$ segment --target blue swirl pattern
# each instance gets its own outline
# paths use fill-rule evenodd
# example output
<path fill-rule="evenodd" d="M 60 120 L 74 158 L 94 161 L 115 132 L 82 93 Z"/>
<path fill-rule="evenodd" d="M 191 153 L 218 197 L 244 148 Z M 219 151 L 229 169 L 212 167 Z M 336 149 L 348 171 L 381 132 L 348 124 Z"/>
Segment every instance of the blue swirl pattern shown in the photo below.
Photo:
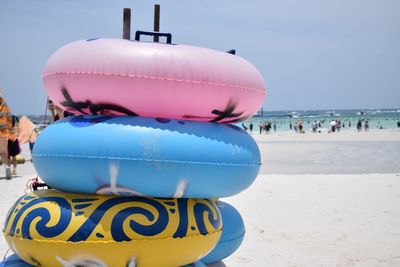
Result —
<path fill-rule="evenodd" d="M 219 215 L 214 211 L 218 209 L 217 208 L 216 205 L 209 200 L 207 200 L 207 201 L 209 205 L 204 204 L 199 202 L 194 205 L 194 213 L 196 220 L 197 225 L 199 230 L 202 235 L 204 235 L 208 234 L 208 233 L 204 219 L 204 213 L 207 213 L 209 222 L 210 222 L 215 229 L 221 224 L 221 219 Z"/>
<path fill-rule="evenodd" d="M 162 238 L 168 237 L 180 238 L 195 234 L 206 235 L 213 232 L 221 230 L 222 224 L 218 208 L 213 201 L 205 199 L 162 199 L 139 197 L 109 196 L 100 196 L 96 198 L 84 198 L 74 195 L 59 193 L 52 190 L 44 190 L 36 197 L 20 198 L 10 211 L 3 231 L 8 235 L 30 240 L 39 238 L 43 239 L 62 240 L 72 242 L 79 242 L 91 240 L 111 240 L 117 242 L 130 241 L 135 239 Z M 100 224 L 104 232 L 97 230 Z M 30 232 L 34 229 L 35 233 Z"/>
<path fill-rule="evenodd" d="M 40 218 L 36 225 L 36 231 L 41 235 L 47 238 L 55 237 L 60 234 L 66 230 L 71 220 L 71 207 L 67 200 L 63 198 L 59 197 L 45 197 L 43 198 L 37 198 L 23 205 L 23 207 L 18 210 L 16 215 L 13 220 L 11 228 L 8 233 L 10 236 L 14 235 L 17 225 L 22 215 L 26 215 L 22 223 L 22 237 L 26 239 L 32 239 L 30 232 L 30 226 L 33 220 L 38 217 Z M 52 215 L 50 213 L 46 208 L 40 207 L 27 211 L 28 209 L 44 202 L 54 202 L 61 211 L 61 215 L 56 225 L 49 227 L 46 226 L 50 220 Z M 19 201 L 20 205 L 25 202 Z"/>

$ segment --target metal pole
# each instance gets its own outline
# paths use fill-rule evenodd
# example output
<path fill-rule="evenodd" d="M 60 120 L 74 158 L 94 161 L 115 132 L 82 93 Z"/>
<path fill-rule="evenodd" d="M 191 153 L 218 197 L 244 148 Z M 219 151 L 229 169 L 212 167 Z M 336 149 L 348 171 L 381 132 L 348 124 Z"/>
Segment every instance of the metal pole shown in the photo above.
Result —
<path fill-rule="evenodd" d="M 124 8 L 123 11 L 123 39 L 125 39 L 130 40 L 130 36 L 131 18 L 131 9 L 129 8 Z"/>
<path fill-rule="evenodd" d="M 158 4 L 157 3 L 154 7 L 154 32 L 159 32 L 160 30 L 160 5 Z M 159 36 L 154 36 L 153 39 L 154 42 L 159 42 Z"/>

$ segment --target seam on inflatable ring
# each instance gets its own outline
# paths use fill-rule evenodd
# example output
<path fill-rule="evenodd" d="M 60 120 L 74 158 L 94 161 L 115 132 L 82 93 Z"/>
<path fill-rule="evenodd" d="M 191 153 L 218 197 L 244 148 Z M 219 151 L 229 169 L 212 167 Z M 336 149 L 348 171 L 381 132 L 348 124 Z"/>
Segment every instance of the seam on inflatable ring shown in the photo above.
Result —
<path fill-rule="evenodd" d="M 34 157 L 55 157 L 76 158 L 80 158 L 101 159 L 117 160 L 138 161 L 156 162 L 169 163 L 173 163 L 192 164 L 215 165 L 220 166 L 224 165 L 229 166 L 259 166 L 262 164 L 260 163 L 237 163 L 215 162 L 206 162 L 190 161 L 168 160 L 147 159 L 137 158 L 128 158 L 118 157 L 102 156 L 80 155 L 72 155 L 50 154 L 33 154 Z"/>
<path fill-rule="evenodd" d="M 214 86 L 234 88 L 247 91 L 253 91 L 261 93 L 265 95 L 265 90 L 254 88 L 227 84 L 210 82 L 199 81 L 189 80 L 178 79 L 162 77 L 158 77 L 141 75 L 128 74 L 108 73 L 89 72 L 71 71 L 67 71 L 63 72 L 54 72 L 46 73 L 41 77 L 44 78 L 47 76 L 55 75 L 60 74 L 81 74 L 86 75 L 84 74 L 93 75 L 116 76 L 126 77 L 130 77 L 142 79 L 160 80 L 176 82 L 196 84 L 210 85 Z"/>
<path fill-rule="evenodd" d="M 112 243 L 120 243 L 141 242 L 158 241 L 169 240 L 184 239 L 202 237 L 210 236 L 220 234 L 218 233 L 222 232 L 222 228 L 219 230 L 213 231 L 205 235 L 201 234 L 192 235 L 183 237 L 176 237 L 178 238 L 169 237 L 153 239 L 133 239 L 129 241 L 122 241 L 120 242 L 112 240 L 102 241 L 87 240 L 83 241 L 74 242 L 70 241 L 58 240 L 53 240 L 33 239 L 29 239 L 20 237 L 12 236 L 7 233 L 6 234 L 4 230 L 2 230 L 5 237 L 7 237 L 24 241 L 33 241 L 47 243 L 53 243 L 78 244 L 83 242 L 88 244 L 92 244 L 105 243 L 103 244 Z"/>

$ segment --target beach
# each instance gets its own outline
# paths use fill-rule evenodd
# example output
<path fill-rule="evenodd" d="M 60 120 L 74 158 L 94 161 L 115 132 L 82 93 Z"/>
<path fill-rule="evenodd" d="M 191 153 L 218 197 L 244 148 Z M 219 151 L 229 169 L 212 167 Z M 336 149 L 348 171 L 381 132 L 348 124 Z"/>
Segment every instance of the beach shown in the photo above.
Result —
<path fill-rule="evenodd" d="M 262 161 L 261 174 L 358 174 L 381 173 L 400 173 L 400 129 L 388 129 L 386 130 L 372 130 L 368 132 L 345 131 L 338 133 L 313 133 L 299 134 L 292 132 L 280 132 L 269 134 L 264 134 L 253 133 L 253 136 L 257 142 L 262 155 Z"/>
<path fill-rule="evenodd" d="M 399 49 L 400 1 L 251 1 L 214 1 L 204 4 L 198 1 L 16 1 L 0 0 L 0 54 L 0 158 L 6 164 L 0 164 L 0 225 L 3 231 L 0 238 L 0 267 L 20 266 L 19 259 L 4 260 L 14 252 L 29 263 L 43 267 L 162 267 L 189 264 L 181 267 L 204 267 L 203 262 L 214 261 L 206 267 L 348 267 L 400 267 L 400 56 Z M 16 171 L 6 158 L 21 161 Z M 240 242 L 241 246 L 228 257 L 220 259 Z M 20 158 L 17 141 L 22 142 Z"/>
<path fill-rule="evenodd" d="M 253 136 L 259 146 L 263 164 L 259 175 L 254 183 L 245 191 L 235 196 L 223 199 L 237 208 L 243 217 L 246 227 L 246 235 L 241 247 L 232 255 L 221 263 L 210 265 L 231 267 L 248 266 L 400 266 L 400 130 L 396 129 L 374 130 L 369 132 L 311 133 L 299 134 L 287 131 L 261 135 L 253 130 Z M 5 181 L 3 168 L 0 169 L 0 223 L 4 223 L 6 213 L 17 198 L 23 194 L 27 181 L 37 176 L 32 163 L 28 161 L 24 164 L 18 165 L 19 176 Z M 2 235 L 0 239 L 0 254 L 4 255 L 8 247 Z M 30 159 L 29 149 L 24 145 L 23 152 L 26 159 Z"/>

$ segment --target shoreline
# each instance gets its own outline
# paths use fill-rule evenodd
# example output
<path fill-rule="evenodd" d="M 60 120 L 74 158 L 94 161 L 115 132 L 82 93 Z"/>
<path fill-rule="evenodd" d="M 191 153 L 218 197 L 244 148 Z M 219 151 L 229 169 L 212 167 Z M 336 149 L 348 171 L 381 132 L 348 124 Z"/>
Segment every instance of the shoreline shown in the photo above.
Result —
<path fill-rule="evenodd" d="M 400 130 L 379 130 L 366 133 L 346 132 L 323 134 L 315 133 L 295 134 L 297 133 L 255 134 L 252 135 L 259 147 L 262 157 L 262 163 L 260 174 L 358 174 L 381 173 L 396 173 L 400 172 Z"/>

